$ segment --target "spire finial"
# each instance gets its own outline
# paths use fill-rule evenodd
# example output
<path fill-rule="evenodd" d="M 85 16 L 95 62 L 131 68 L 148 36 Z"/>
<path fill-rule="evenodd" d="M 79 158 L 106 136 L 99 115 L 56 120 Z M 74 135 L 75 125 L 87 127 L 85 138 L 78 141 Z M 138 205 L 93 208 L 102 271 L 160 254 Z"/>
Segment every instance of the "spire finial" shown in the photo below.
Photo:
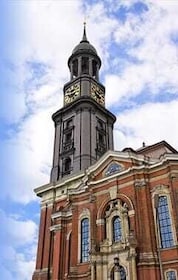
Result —
<path fill-rule="evenodd" d="M 83 26 L 84 24 L 84 28 L 82 41 L 84 42 L 88 42 L 86 34 L 86 17 L 84 20 Z"/>

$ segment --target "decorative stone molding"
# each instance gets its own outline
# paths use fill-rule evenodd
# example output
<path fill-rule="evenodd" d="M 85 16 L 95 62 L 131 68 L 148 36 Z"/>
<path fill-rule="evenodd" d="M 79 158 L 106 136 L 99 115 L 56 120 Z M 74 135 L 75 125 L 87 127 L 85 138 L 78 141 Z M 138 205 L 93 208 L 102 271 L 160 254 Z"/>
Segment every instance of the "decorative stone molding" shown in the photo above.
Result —
<path fill-rule="evenodd" d="M 62 225 L 60 224 L 56 225 L 54 225 L 50 227 L 50 231 L 52 232 L 53 230 L 53 232 L 60 231 L 62 229 Z"/>
<path fill-rule="evenodd" d="M 81 219 L 86 218 L 84 217 L 90 218 L 90 212 L 88 208 L 84 208 L 82 211 L 82 212 L 79 217 L 79 219 Z"/>
<path fill-rule="evenodd" d="M 52 220 L 56 219 L 57 218 L 63 218 L 61 217 L 66 218 L 73 216 L 72 215 L 72 211 L 70 210 L 66 211 L 60 211 L 52 214 L 51 216 Z"/>
<path fill-rule="evenodd" d="M 97 226 L 104 225 L 105 224 L 105 220 L 103 219 L 100 219 L 96 220 L 96 222 Z"/>
<path fill-rule="evenodd" d="M 46 208 L 52 208 L 54 203 L 54 200 L 52 199 L 47 200 L 49 201 L 43 201 L 41 204 L 41 209 L 48 207 Z"/>
<path fill-rule="evenodd" d="M 89 201 L 91 203 L 95 202 L 96 200 L 96 196 L 92 194 L 90 194 Z"/>
<path fill-rule="evenodd" d="M 158 185 L 154 187 L 151 191 L 151 192 L 153 195 L 157 194 L 161 194 L 159 195 L 164 194 L 169 194 L 170 193 L 169 186 L 167 185 Z"/>
<path fill-rule="evenodd" d="M 148 259 L 152 260 L 153 259 L 157 259 L 158 258 L 157 253 L 158 252 L 144 252 L 139 254 L 139 259 L 143 261 L 144 260 L 148 260 Z"/>
<path fill-rule="evenodd" d="M 81 184 L 74 189 L 68 189 L 68 193 L 69 195 L 73 194 L 77 194 L 84 193 L 88 188 L 88 187 L 83 181 Z"/>
<path fill-rule="evenodd" d="M 134 231 L 132 230 L 129 231 L 128 239 L 128 243 L 130 247 L 135 248 L 136 248 L 137 244 L 137 242 Z"/>
<path fill-rule="evenodd" d="M 134 185 L 136 186 L 134 187 L 141 188 L 146 186 L 146 181 L 143 179 L 136 179 Z"/>
<path fill-rule="evenodd" d="M 117 162 L 111 162 L 105 171 L 104 175 L 106 176 L 110 176 L 114 174 L 118 173 L 124 170 L 124 169 L 123 165 L 122 165 Z"/>
<path fill-rule="evenodd" d="M 118 198 L 117 197 L 117 186 L 114 186 L 110 188 L 109 191 L 111 200 Z"/>

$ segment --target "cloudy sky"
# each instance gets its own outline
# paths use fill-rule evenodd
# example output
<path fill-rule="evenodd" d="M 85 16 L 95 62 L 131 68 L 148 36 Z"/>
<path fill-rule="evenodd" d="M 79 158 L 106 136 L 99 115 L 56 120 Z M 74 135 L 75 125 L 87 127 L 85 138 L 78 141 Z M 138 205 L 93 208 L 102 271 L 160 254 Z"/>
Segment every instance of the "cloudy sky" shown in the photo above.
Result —
<path fill-rule="evenodd" d="M 0 0 L 0 7 L 0 144 L 1 148 L 0 157 L 0 174 L 1 180 L 0 213 L 1 228 L 0 235 L 0 268 L 2 280 L 29 280 L 34 269 L 39 217 L 39 201 L 32 192 L 34 188 L 49 181 L 49 175 L 52 159 L 54 130 L 51 115 L 63 105 L 63 86 L 69 79 L 69 72 L 67 66 L 67 60 L 71 53 L 74 46 L 78 44 L 82 37 L 84 17 L 87 22 L 87 35 L 90 42 L 95 46 L 102 61 L 100 80 L 106 87 L 106 105 L 117 117 L 114 134 L 115 142 L 115 149 L 121 150 L 125 147 L 139 148 L 143 141 L 148 145 L 164 140 L 178 150 L 178 4 L 178 0 L 80 0 Z"/>

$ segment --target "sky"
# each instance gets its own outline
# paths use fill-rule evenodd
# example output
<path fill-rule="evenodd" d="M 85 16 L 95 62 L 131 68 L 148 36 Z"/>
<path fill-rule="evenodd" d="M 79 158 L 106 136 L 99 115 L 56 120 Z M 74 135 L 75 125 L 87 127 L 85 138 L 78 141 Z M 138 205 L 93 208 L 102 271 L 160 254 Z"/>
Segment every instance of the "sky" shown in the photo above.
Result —
<path fill-rule="evenodd" d="M 148 145 L 164 140 L 178 150 L 178 19 L 178 0 L 47 0 L 0 0 L 0 153 L 0 176 L 1 180 L 0 211 L 1 228 L 0 233 L 0 262 L 1 280 L 29 280 L 34 272 L 40 210 L 40 201 L 33 192 L 34 188 L 49 182 L 49 176 L 51 168 L 54 136 L 54 127 L 50 115 L 63 106 L 63 86 L 70 78 L 67 61 L 73 49 L 80 41 L 82 37 L 84 18 L 87 23 L 87 37 L 91 44 L 95 46 L 102 61 L 102 66 L 100 72 L 100 81 L 106 86 L 106 107 L 117 116 L 114 132 L 115 150 L 121 150 L 126 147 L 140 148 L 143 142 Z"/>

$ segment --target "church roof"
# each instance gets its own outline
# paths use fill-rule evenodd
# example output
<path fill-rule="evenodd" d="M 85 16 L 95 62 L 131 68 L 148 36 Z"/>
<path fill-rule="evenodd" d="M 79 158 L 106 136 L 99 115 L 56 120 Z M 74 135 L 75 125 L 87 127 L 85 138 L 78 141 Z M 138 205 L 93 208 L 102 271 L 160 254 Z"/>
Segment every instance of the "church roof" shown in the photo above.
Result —
<path fill-rule="evenodd" d="M 178 153 L 176 149 L 175 149 L 169 144 L 165 141 L 163 141 L 165 140 L 161 141 L 152 145 L 146 146 L 145 145 L 142 147 L 136 150 L 137 153 L 140 154 L 144 154 L 149 153 L 151 152 L 159 149 L 163 149 L 167 152 L 172 153 Z"/>
<path fill-rule="evenodd" d="M 175 149 L 169 144 L 165 141 L 164 140 L 157 143 L 147 146 L 143 142 L 143 146 L 140 148 L 136 150 L 135 150 L 131 148 L 125 148 L 124 147 L 123 152 L 133 152 L 137 154 L 142 155 L 148 156 L 152 158 L 158 158 L 165 153 L 178 153 L 176 149 Z"/>
<path fill-rule="evenodd" d="M 83 35 L 82 39 L 78 45 L 73 49 L 72 54 L 72 55 L 77 54 L 79 54 L 85 52 L 90 53 L 96 55 L 97 55 L 97 52 L 93 45 L 90 44 L 88 40 L 86 34 L 86 30 L 85 25 L 84 23 L 84 28 Z"/>

